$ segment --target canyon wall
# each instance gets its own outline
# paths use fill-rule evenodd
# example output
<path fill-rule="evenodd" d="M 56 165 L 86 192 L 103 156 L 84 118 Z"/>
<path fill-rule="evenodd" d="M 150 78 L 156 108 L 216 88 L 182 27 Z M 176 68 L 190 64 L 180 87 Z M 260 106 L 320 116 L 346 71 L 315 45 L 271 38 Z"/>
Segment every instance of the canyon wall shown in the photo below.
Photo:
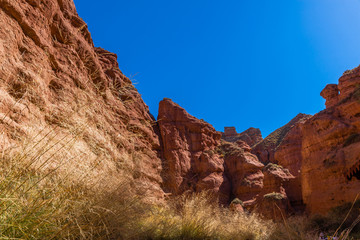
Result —
<path fill-rule="evenodd" d="M 157 152 L 160 148 L 159 140 L 153 129 L 155 120 L 132 83 L 119 69 L 116 55 L 103 49 L 94 47 L 87 25 L 78 15 L 72 0 L 0 0 L 0 113 L 1 139 L 0 150 L 10 152 L 22 152 L 26 142 L 37 147 L 31 151 L 45 149 L 53 145 L 58 146 L 71 140 L 71 144 L 61 147 L 62 151 L 57 151 L 55 146 L 47 153 L 56 154 L 52 158 L 52 164 L 46 164 L 47 169 L 60 163 L 64 165 L 59 171 L 70 171 L 75 180 L 87 173 L 89 181 L 100 182 L 101 188 L 116 188 L 125 175 L 134 179 L 136 185 L 157 198 L 162 196 L 161 183 L 161 162 Z M 43 159 L 38 160 L 40 166 Z"/>
<path fill-rule="evenodd" d="M 264 163 L 270 162 L 278 164 L 287 169 L 296 179 L 290 182 L 286 192 L 293 208 L 304 209 L 311 214 L 324 214 L 334 207 L 354 201 L 360 190 L 360 128 L 360 68 L 358 67 L 352 70 L 346 71 L 339 80 L 339 84 L 328 84 L 320 94 L 326 99 L 326 109 L 312 116 L 300 114 L 285 126 L 277 130 L 255 146 L 252 152 L 257 155 L 260 161 Z"/>
<path fill-rule="evenodd" d="M 248 210 L 260 211 L 265 217 L 278 219 L 282 216 L 279 211 L 268 211 L 268 205 L 274 203 L 279 205 L 284 215 L 292 210 L 287 197 L 286 190 L 290 182 L 294 180 L 294 176 L 286 169 L 274 164 L 265 166 L 255 155 L 251 153 L 251 147 L 244 141 L 238 139 L 244 134 L 232 134 L 237 138 L 235 143 L 221 140 L 221 133 L 216 131 L 211 125 L 190 115 L 182 108 L 170 99 L 165 99 L 159 103 L 158 122 L 162 146 L 164 190 L 168 193 L 176 195 L 188 192 L 198 192 L 206 190 L 218 197 L 221 203 L 227 205 L 236 198 L 242 201 L 242 206 Z M 246 131 L 247 139 L 252 139 L 247 135 L 254 130 Z M 255 131 L 255 137 L 260 135 Z"/>
<path fill-rule="evenodd" d="M 301 154 L 302 158 L 301 173 L 302 196 L 309 212 L 314 213 L 325 213 L 331 208 L 342 204 L 346 202 L 353 202 L 360 190 L 359 174 L 360 154 L 360 68 L 358 67 L 350 71 L 346 71 L 340 79 L 338 85 L 333 84 L 327 85 L 321 94 L 326 100 L 326 109 L 315 115 L 301 126 L 302 143 Z"/>
<path fill-rule="evenodd" d="M 159 103 L 159 115 L 156 122 L 132 83 L 119 69 L 116 55 L 94 45 L 86 24 L 77 14 L 74 4 L 71 0 L 0 0 L 0 101 L 1 151 L 10 156 L 20 153 L 33 154 L 40 153 L 33 166 L 41 166 L 44 171 L 59 168 L 58 172 L 65 172 L 76 180 L 86 176 L 87 184 L 97 184 L 102 189 L 114 190 L 126 179 L 142 194 L 147 195 L 149 200 L 163 199 L 165 195 L 177 195 L 188 192 L 209 191 L 219 198 L 221 204 L 228 204 L 237 197 L 246 209 L 260 211 L 265 217 L 280 218 L 281 214 L 274 207 L 274 203 L 285 213 L 305 210 L 311 213 L 325 213 L 334 207 L 354 200 L 359 191 L 360 165 L 360 67 L 346 71 L 337 84 L 328 84 L 320 94 L 326 99 L 326 109 L 313 116 L 300 114 L 284 126 L 263 139 L 259 129 L 251 128 L 239 134 L 234 128 L 226 128 L 224 133 L 217 132 L 211 125 L 190 115 L 181 107 L 169 99 L 165 99 Z"/>

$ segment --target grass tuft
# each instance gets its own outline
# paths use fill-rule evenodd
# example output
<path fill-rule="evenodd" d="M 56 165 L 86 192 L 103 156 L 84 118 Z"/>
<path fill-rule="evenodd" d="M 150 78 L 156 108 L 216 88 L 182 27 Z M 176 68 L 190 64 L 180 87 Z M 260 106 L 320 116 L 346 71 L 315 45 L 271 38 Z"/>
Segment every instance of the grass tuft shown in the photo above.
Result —
<path fill-rule="evenodd" d="M 268 239 L 271 233 L 271 222 L 261 220 L 257 215 L 248 215 L 236 213 L 231 211 L 227 208 L 220 207 L 216 203 L 206 192 L 198 194 L 194 194 L 187 196 L 182 196 L 172 200 L 168 206 L 153 209 L 149 215 L 144 220 L 141 225 L 146 234 L 144 239 L 195 239 L 236 239 Z"/>

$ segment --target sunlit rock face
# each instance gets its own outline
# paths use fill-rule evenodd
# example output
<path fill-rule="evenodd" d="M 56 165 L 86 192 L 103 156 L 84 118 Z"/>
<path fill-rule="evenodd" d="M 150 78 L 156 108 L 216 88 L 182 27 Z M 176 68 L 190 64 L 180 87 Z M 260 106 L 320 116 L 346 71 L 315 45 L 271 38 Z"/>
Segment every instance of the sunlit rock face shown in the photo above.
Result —
<path fill-rule="evenodd" d="M 360 70 L 359 67 L 349 71 L 346 71 L 340 79 L 337 87 L 340 92 L 338 96 L 336 86 L 332 85 L 328 86 L 322 91 L 322 95 L 327 101 L 327 108 L 314 116 L 301 127 L 303 137 L 302 144 L 302 159 L 301 176 L 303 200 L 306 205 L 309 212 L 314 213 L 325 213 L 331 208 L 342 204 L 346 202 L 353 202 L 360 189 L 359 174 L 360 144 Z"/>
<path fill-rule="evenodd" d="M 76 174 L 86 172 L 90 175 L 89 179 L 107 178 L 101 188 L 111 187 L 116 188 L 124 174 L 134 179 L 136 185 L 157 198 L 161 198 L 163 193 L 160 187 L 162 180 L 160 176 L 161 168 L 161 161 L 157 154 L 160 144 L 153 128 L 154 119 L 149 112 L 140 95 L 127 77 L 123 75 L 119 68 L 116 55 L 94 45 L 86 24 L 78 15 L 72 0 L 0 0 L 0 113 L 5 121 L 1 122 L 1 150 L 12 148 L 25 139 L 31 139 L 35 136 L 45 137 L 46 132 L 55 131 L 54 142 L 66 136 L 77 138 L 72 148 L 67 150 L 67 165 L 60 169 L 66 171 L 73 168 L 77 169 L 74 179 L 79 179 Z M 97 167 L 93 167 L 96 161 L 101 162 Z"/>
<path fill-rule="evenodd" d="M 160 129 L 163 163 L 163 171 L 164 187 L 165 191 L 175 194 L 181 194 L 185 192 L 192 191 L 197 192 L 207 190 L 219 197 L 220 203 L 229 203 L 234 198 L 239 198 L 244 202 L 244 206 L 248 209 L 254 210 L 262 200 L 264 195 L 274 192 L 281 192 L 286 199 L 286 191 L 284 188 L 288 186 L 288 182 L 294 178 L 287 169 L 279 168 L 275 168 L 265 167 L 251 151 L 251 147 L 244 141 L 228 142 L 220 139 L 221 134 L 214 129 L 211 125 L 190 115 L 181 107 L 169 99 L 164 99 L 159 106 L 158 124 Z M 228 129 L 227 135 L 237 136 L 235 129 Z"/>
<path fill-rule="evenodd" d="M 268 207 L 276 200 L 283 211 L 290 211 L 304 207 L 309 213 L 326 213 L 330 208 L 353 201 L 360 188 L 360 67 L 346 71 L 337 84 L 328 84 L 320 94 L 326 99 L 326 109 L 313 116 L 301 114 L 263 140 L 259 129 L 251 128 L 239 134 L 235 128 L 228 128 L 222 135 L 209 124 L 190 115 L 182 108 L 167 98 L 160 102 L 158 121 L 153 118 L 141 97 L 131 82 L 119 69 L 116 55 L 94 45 L 86 24 L 77 14 L 74 4 L 71 0 L 0 0 L 0 79 L 1 151 L 17 149 L 25 139 L 52 137 L 55 142 L 69 135 L 75 139 L 72 148 L 66 149 L 67 164 L 58 171 L 76 170 L 74 180 L 85 173 L 89 175 L 89 181 L 100 182 L 100 187 L 116 189 L 122 177 L 127 175 L 134 184 L 149 196 L 158 199 L 163 198 L 164 191 L 179 194 L 189 191 L 196 192 L 208 190 L 218 196 L 221 203 L 229 203 L 234 197 L 244 201 L 244 207 L 250 209 L 262 209 L 265 215 L 271 217 Z M 55 166 L 58 159 L 54 158 Z"/>
<path fill-rule="evenodd" d="M 358 67 L 350 71 L 346 71 L 339 80 L 339 84 L 328 84 L 320 94 L 326 99 L 326 109 L 313 116 L 305 115 L 299 115 L 288 124 L 271 134 L 253 148 L 252 152 L 256 154 L 262 162 L 269 162 L 278 164 L 287 169 L 295 178 L 284 187 L 291 206 L 298 210 L 304 209 L 312 214 L 318 213 L 324 214 L 332 208 L 354 200 L 360 189 L 360 116 L 360 71 Z"/>
<path fill-rule="evenodd" d="M 254 146 L 253 147 L 252 153 L 253 153 L 258 156 L 259 160 L 264 163 L 266 164 L 270 162 L 272 163 L 276 163 L 277 161 L 275 158 L 275 153 L 281 144 L 283 144 L 283 141 L 292 130 L 295 126 L 304 122 L 312 116 L 310 115 L 300 113 L 288 123 L 282 127 L 276 130 L 270 134 L 264 139 L 258 143 Z"/>
<path fill-rule="evenodd" d="M 250 128 L 241 133 L 237 133 L 235 127 L 225 127 L 223 132 L 222 135 L 222 139 L 229 142 L 235 142 L 240 140 L 245 142 L 246 143 L 251 147 L 263 140 L 262 135 L 260 129 L 256 128 Z"/>
<path fill-rule="evenodd" d="M 329 108 L 337 104 L 339 99 L 339 90 L 337 84 L 328 84 L 322 91 L 320 94 L 325 100 L 326 98 L 326 103 L 325 103 L 327 108 Z"/>

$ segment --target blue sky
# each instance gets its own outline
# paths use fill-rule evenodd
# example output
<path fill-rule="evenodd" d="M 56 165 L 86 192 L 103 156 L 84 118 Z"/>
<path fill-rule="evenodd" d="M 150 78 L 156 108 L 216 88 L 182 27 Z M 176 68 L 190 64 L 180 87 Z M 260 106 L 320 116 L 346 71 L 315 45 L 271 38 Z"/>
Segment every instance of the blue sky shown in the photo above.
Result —
<path fill-rule="evenodd" d="M 151 112 L 156 118 L 159 101 L 165 97 L 170 98 L 183 107 L 191 114 L 212 124 L 217 130 L 222 131 L 224 126 L 235 126 L 239 132 L 251 127 L 260 128 L 264 136 L 285 124 L 299 113 L 314 114 L 324 109 L 324 101 L 319 94 L 326 84 L 335 83 L 345 70 L 354 68 L 360 64 L 360 0 L 260 0 L 256 1 L 234 0 L 215 1 L 211 0 L 185 0 L 181 1 L 157 0 L 152 1 L 140 0 L 125 1 L 119 0 L 104 0 L 100 1 L 74 0 L 79 14 L 88 24 L 95 44 L 117 54 L 120 69 L 135 82 L 137 88 Z"/>

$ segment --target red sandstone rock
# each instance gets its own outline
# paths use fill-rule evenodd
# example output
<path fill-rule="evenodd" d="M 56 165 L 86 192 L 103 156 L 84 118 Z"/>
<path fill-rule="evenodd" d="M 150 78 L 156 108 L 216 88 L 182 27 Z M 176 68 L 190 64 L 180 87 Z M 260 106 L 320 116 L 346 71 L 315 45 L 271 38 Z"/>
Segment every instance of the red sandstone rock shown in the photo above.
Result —
<path fill-rule="evenodd" d="M 162 193 L 160 186 L 162 180 L 160 176 L 161 162 L 154 149 L 159 149 L 159 140 L 153 129 L 154 119 L 131 82 L 119 69 L 116 55 L 94 46 L 86 24 L 78 15 L 72 0 L 48 0 L 44 1 L 0 0 L 0 113 L 7 120 L 0 123 L 3 130 L 1 151 L 17 143 L 26 137 L 30 138 L 43 129 L 44 133 L 55 129 L 59 139 L 67 135 L 77 137 L 74 147 L 68 151 L 69 164 L 73 167 L 80 166 L 78 171 L 92 169 L 91 174 L 109 178 L 103 186 L 116 187 L 119 178 L 123 177 L 125 169 L 129 169 L 135 180 L 137 186 L 142 186 L 154 196 L 161 197 Z M 95 159 L 103 159 L 97 168 L 93 168 Z M 79 160 L 76 156 L 83 156 Z"/>
<path fill-rule="evenodd" d="M 232 202 L 229 207 L 230 210 L 237 213 L 242 214 L 244 213 L 244 209 L 242 205 L 240 203 L 236 203 Z"/>
<path fill-rule="evenodd" d="M 264 218 L 271 219 L 281 222 L 288 216 L 288 213 L 292 211 L 288 199 L 284 190 L 282 189 L 281 188 L 279 192 L 272 192 L 261 196 L 258 201 L 255 208 L 255 211 L 259 212 Z"/>
<path fill-rule="evenodd" d="M 291 129 L 297 124 L 305 121 L 311 117 L 311 115 L 303 114 L 299 114 L 288 123 L 282 127 L 278 129 L 273 132 L 263 140 L 252 147 L 252 153 L 256 155 L 259 159 L 262 162 L 266 164 L 270 162 L 276 163 L 276 161 L 274 157 L 275 152 L 286 136 Z"/>
<path fill-rule="evenodd" d="M 246 152 L 251 152 L 251 147 L 245 142 L 241 140 L 239 140 L 235 142 L 237 146 L 238 146 Z"/>
<path fill-rule="evenodd" d="M 263 140 L 260 129 L 254 128 L 250 128 L 245 131 L 241 133 L 237 133 L 235 127 L 226 127 L 224 128 L 224 132 L 222 135 L 222 139 L 229 142 L 235 142 L 239 140 L 243 141 L 249 145 L 249 146 L 253 146 Z"/>
<path fill-rule="evenodd" d="M 289 171 L 295 178 L 289 182 L 286 188 L 287 196 L 288 197 L 292 207 L 296 209 L 301 211 L 304 207 L 302 199 L 301 182 L 302 151 L 302 134 L 301 127 L 304 122 L 300 122 L 291 129 L 278 147 L 275 153 L 274 158 L 276 163 L 289 170 Z"/>
<path fill-rule="evenodd" d="M 359 165 L 360 153 L 360 100 L 359 88 L 360 80 L 360 70 L 359 67 L 345 73 L 339 80 L 338 88 L 340 92 L 338 96 L 338 102 L 333 104 L 327 104 L 327 109 L 317 114 L 301 127 L 302 135 L 302 156 L 301 179 L 303 201 L 307 205 L 307 210 L 311 213 L 326 213 L 331 208 L 345 203 L 354 201 L 356 194 L 360 191 L 358 179 L 357 180 Z M 328 91 L 329 87 L 328 85 L 322 93 Z M 325 98 L 330 96 L 322 94 Z"/>
<path fill-rule="evenodd" d="M 226 203 L 231 193 L 235 196 L 248 203 L 257 198 L 260 193 L 264 191 L 263 187 L 264 175 L 262 171 L 264 165 L 258 160 L 256 156 L 250 153 L 251 149 L 246 143 L 240 140 L 236 143 L 231 143 L 220 140 L 220 134 L 209 124 L 190 115 L 182 108 L 169 99 L 165 99 L 160 102 L 158 121 L 161 136 L 164 171 L 163 169 L 164 185 L 165 189 L 175 194 L 180 194 L 186 191 L 200 191 L 207 190 L 211 191 L 219 196 L 221 202 Z M 273 180 L 273 184 L 278 184 L 278 187 L 272 186 L 271 190 L 280 188 L 282 182 Z M 269 185 L 272 180 L 269 176 Z"/>
<path fill-rule="evenodd" d="M 312 214 L 317 213 L 324 214 L 332 208 L 354 200 L 356 195 L 360 190 L 358 182 L 360 178 L 359 165 L 360 153 L 360 92 L 359 88 L 360 80 L 360 71 L 359 67 L 345 73 L 339 80 L 339 85 L 327 85 L 321 94 L 326 100 L 326 109 L 305 121 L 297 124 L 289 131 L 283 139 L 280 145 L 276 148 L 273 161 L 278 163 L 289 169 L 289 170 L 295 177 L 295 181 L 290 181 L 288 187 L 284 186 L 291 204 L 295 206 L 300 205 L 302 201 L 308 212 Z"/>
<path fill-rule="evenodd" d="M 326 103 L 325 103 L 327 108 L 331 107 L 337 104 L 338 102 L 339 90 L 337 84 L 328 84 L 322 91 L 320 94 L 322 97 L 326 99 Z"/>
<path fill-rule="evenodd" d="M 257 198 L 254 209 L 266 218 L 273 219 L 278 221 L 281 220 L 293 211 L 288 198 L 285 189 L 289 189 L 289 184 L 296 179 L 289 171 L 281 166 L 274 164 L 270 163 L 263 169 L 264 177 L 264 182 L 262 191 Z"/>
<path fill-rule="evenodd" d="M 182 108 L 169 99 L 165 99 L 160 102 L 158 120 L 162 142 L 163 143 L 162 150 L 164 161 L 164 186 L 166 190 L 176 194 L 180 194 L 185 191 L 190 190 L 197 191 L 210 190 L 219 195 L 222 202 L 228 201 L 230 191 L 230 187 L 228 179 L 224 174 L 224 160 L 216 152 L 216 147 L 220 145 L 220 141 L 221 135 L 209 124 L 190 115 Z"/>
<path fill-rule="evenodd" d="M 228 143 L 224 142 L 221 146 L 222 151 L 225 153 L 225 166 L 226 172 L 231 182 L 233 195 L 243 201 L 247 201 L 255 198 L 258 193 L 260 193 L 263 187 L 263 180 L 264 176 L 262 172 L 263 164 L 259 162 L 256 156 L 250 153 L 245 151 L 238 146 L 232 143 Z"/>
<path fill-rule="evenodd" d="M 280 192 L 283 190 L 287 187 L 289 182 L 295 179 L 295 177 L 290 173 L 288 169 L 282 167 L 282 166 L 270 163 L 268 165 L 264 167 L 263 171 L 264 175 L 264 183 L 263 192 L 264 194 L 274 192 Z"/>

